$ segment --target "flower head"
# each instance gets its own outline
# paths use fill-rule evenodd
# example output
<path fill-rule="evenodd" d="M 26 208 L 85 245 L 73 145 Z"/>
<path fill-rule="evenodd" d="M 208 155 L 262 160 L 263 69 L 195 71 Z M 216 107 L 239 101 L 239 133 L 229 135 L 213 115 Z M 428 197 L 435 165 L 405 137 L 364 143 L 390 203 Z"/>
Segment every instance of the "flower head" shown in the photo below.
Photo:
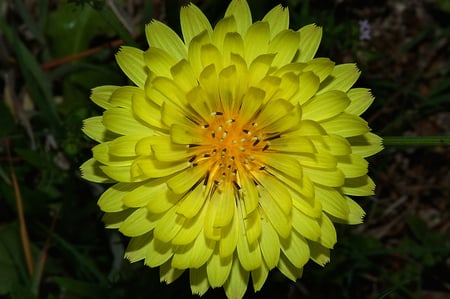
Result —
<path fill-rule="evenodd" d="M 105 110 L 103 115 L 85 119 L 83 131 L 98 143 L 93 149 L 93 157 L 81 166 L 83 177 L 94 182 L 115 183 L 101 195 L 98 204 L 105 213 L 104 220 L 108 228 L 115 228 L 131 238 L 125 256 L 132 262 L 143 260 L 149 267 L 160 267 L 161 280 L 170 283 L 188 269 L 192 292 L 202 295 L 211 287 L 224 287 L 227 297 L 238 298 L 245 294 L 250 276 L 255 292 L 261 289 L 271 269 L 278 268 L 288 279 L 297 280 L 309 258 L 322 266 L 329 261 L 329 252 L 337 240 L 333 222 L 352 224 L 360 223 L 365 212 L 349 197 L 373 194 L 374 184 L 367 174 L 367 157 L 381 150 L 381 138 L 369 132 L 368 124 L 359 116 L 374 100 L 368 89 L 351 88 L 360 75 L 354 64 L 336 65 L 327 58 L 314 58 L 321 39 L 321 29 L 312 24 L 295 31 L 290 30 L 288 10 L 280 6 L 275 7 L 260 21 L 253 23 L 247 1 L 232 0 L 224 16 L 213 29 L 203 13 L 193 3 L 181 9 L 181 24 L 183 40 L 171 29 L 159 21 L 152 21 L 146 28 L 146 36 L 150 47 L 146 51 L 124 46 L 117 55 L 118 64 L 135 86 L 102 86 L 94 89 L 91 99 Z"/>

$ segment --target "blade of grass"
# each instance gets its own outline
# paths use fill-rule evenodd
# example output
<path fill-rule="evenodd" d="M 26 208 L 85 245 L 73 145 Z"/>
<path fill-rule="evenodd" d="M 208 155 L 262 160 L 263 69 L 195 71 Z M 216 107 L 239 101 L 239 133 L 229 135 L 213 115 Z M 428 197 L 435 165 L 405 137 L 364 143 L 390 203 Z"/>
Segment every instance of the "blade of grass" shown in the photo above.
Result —
<path fill-rule="evenodd" d="M 61 129 L 60 120 L 57 114 L 55 105 L 52 94 L 50 82 L 38 63 L 35 58 L 19 38 L 16 32 L 12 30 L 11 39 L 11 43 L 15 51 L 17 60 L 18 60 L 22 75 L 23 75 L 30 93 L 40 110 L 43 120 L 56 132 Z"/>
<path fill-rule="evenodd" d="M 34 264 L 32 256 L 28 233 L 23 208 L 22 198 L 19 185 L 17 179 L 14 169 L 11 156 L 9 140 L 6 140 L 6 149 L 9 163 L 11 179 L 12 185 L 13 185 L 16 202 L 19 222 L 20 235 L 24 253 L 26 263 L 29 275 L 32 276 L 34 272 Z"/>

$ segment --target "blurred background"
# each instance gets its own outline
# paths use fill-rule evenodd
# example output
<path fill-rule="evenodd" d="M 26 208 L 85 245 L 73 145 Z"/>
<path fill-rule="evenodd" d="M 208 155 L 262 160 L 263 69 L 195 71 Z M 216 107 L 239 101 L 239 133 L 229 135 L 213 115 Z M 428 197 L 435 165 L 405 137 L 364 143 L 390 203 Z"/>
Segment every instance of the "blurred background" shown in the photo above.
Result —
<path fill-rule="evenodd" d="M 191 298 L 187 274 L 169 286 L 159 282 L 159 270 L 146 267 L 141 263 L 131 264 L 123 259 L 123 252 L 128 240 L 117 232 L 105 230 L 96 201 L 106 187 L 84 181 L 80 177 L 79 166 L 90 157 L 93 143 L 81 133 L 82 119 L 102 113 L 89 99 L 90 89 L 100 85 L 124 85 L 129 83 L 116 64 L 113 56 L 121 43 L 146 49 L 144 25 L 154 18 L 163 21 L 179 32 L 179 7 L 187 1 L 169 0 L 91 0 L 0 0 L 0 294 L 0 298 Z M 370 173 L 377 185 L 376 196 L 356 199 L 367 213 L 364 224 L 350 227 L 337 225 L 338 239 L 329 264 L 323 269 L 311 262 L 305 266 L 303 278 L 294 283 L 274 270 L 261 291 L 255 294 L 250 286 L 245 298 L 415 298 L 438 299 L 450 298 L 450 148 L 443 147 L 388 148 L 370 159 Z M 327 56 L 337 63 L 355 62 L 363 72 L 356 86 L 370 88 L 377 99 L 364 115 L 374 132 L 382 136 L 450 135 L 450 0 L 288 0 L 280 2 L 289 8 L 293 30 L 313 22 L 323 27 L 323 40 L 317 56 Z M 214 24 L 222 16 L 229 1 L 193 0 Z M 261 19 L 278 1 L 249 0 L 255 21 Z M 224 298 L 223 289 L 209 291 L 203 298 Z"/>

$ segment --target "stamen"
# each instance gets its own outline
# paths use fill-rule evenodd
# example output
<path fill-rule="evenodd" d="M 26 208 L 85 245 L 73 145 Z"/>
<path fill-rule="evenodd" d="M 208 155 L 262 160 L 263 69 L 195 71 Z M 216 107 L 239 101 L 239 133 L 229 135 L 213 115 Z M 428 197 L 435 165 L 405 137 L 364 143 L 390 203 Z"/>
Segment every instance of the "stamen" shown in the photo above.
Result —
<path fill-rule="evenodd" d="M 262 151 L 264 151 L 268 149 L 269 148 L 269 144 L 267 144 L 263 147 Z"/>
<path fill-rule="evenodd" d="M 240 191 L 241 189 L 241 188 L 237 182 L 235 181 L 233 181 L 233 183 L 237 190 Z"/>
<path fill-rule="evenodd" d="M 192 156 L 190 160 L 189 161 L 189 162 L 193 162 L 196 158 L 196 155 Z"/>

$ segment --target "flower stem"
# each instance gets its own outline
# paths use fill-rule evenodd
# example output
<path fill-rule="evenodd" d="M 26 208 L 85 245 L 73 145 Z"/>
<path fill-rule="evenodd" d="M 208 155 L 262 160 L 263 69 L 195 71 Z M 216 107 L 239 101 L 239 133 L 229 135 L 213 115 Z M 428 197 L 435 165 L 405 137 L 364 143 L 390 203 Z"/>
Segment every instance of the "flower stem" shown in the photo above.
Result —
<path fill-rule="evenodd" d="M 389 147 L 423 147 L 446 146 L 450 146 L 450 136 L 388 136 L 383 138 L 383 144 L 386 148 Z"/>

